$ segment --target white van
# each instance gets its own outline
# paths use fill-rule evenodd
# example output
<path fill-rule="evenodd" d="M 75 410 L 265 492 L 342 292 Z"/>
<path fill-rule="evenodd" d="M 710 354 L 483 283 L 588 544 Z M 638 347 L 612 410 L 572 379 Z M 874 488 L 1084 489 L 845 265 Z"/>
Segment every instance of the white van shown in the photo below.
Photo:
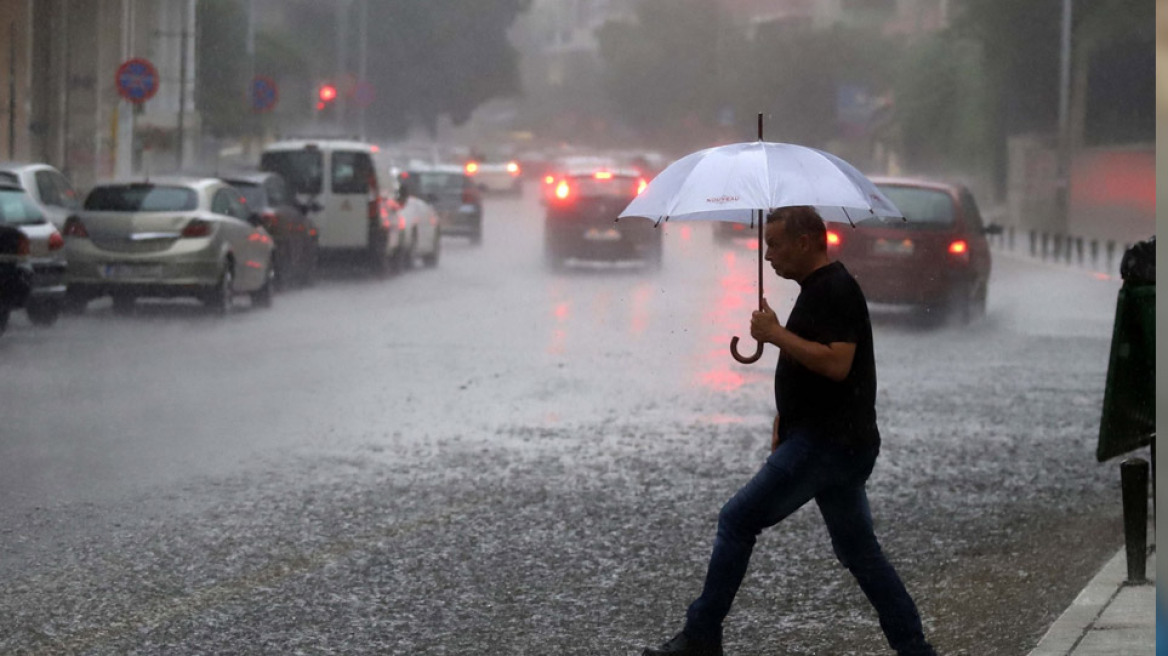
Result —
<path fill-rule="evenodd" d="M 259 168 L 283 175 L 300 204 L 305 207 L 319 230 L 319 247 L 322 253 L 336 252 L 367 257 L 371 268 L 378 272 L 388 271 L 395 266 L 399 237 L 383 203 L 382 185 L 373 158 L 376 148 L 369 143 L 334 139 L 307 139 L 275 142 L 264 148 Z"/>

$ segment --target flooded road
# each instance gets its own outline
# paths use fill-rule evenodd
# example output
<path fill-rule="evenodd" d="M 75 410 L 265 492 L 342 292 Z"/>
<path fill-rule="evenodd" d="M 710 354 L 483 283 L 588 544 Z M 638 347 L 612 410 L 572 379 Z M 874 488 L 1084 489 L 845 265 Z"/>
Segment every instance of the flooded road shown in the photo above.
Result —
<path fill-rule="evenodd" d="M 439 266 L 383 280 L 334 269 L 315 287 L 278 296 L 273 311 L 241 310 L 221 322 L 184 303 L 141 304 L 134 316 L 119 317 L 103 302 L 44 331 L 16 316 L 0 343 L 0 410 L 5 418 L 0 460 L 0 653 L 633 654 L 675 632 L 701 582 L 719 507 L 760 465 L 769 443 L 775 349 L 749 367 L 732 361 L 727 344 L 737 334 L 752 348 L 747 322 L 755 301 L 756 252 L 749 241 L 718 244 L 704 224 L 667 225 L 663 270 L 592 265 L 554 274 L 544 269 L 540 205 L 532 197 L 488 199 L 483 245 L 446 238 Z M 869 485 L 878 534 L 921 609 L 927 631 L 942 654 L 1025 654 L 1121 541 L 1117 465 L 1095 463 L 1094 456 L 1118 279 L 997 254 L 986 319 L 966 328 L 926 325 L 900 309 L 873 308 L 883 452 Z M 726 627 L 728 654 L 885 654 L 876 618 L 850 577 L 835 562 L 819 514 L 806 508 L 761 538 L 748 577 Z M 790 311 L 798 288 L 767 273 L 767 298 L 782 318 Z"/>

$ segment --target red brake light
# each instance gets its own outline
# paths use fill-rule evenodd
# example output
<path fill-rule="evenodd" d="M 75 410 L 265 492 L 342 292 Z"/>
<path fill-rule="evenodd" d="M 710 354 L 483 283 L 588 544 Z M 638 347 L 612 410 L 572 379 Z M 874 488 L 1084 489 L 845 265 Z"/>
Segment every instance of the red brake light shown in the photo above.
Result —
<path fill-rule="evenodd" d="M 841 237 L 839 233 L 834 231 L 829 230 L 827 233 L 827 243 L 829 247 L 836 247 L 840 245 L 841 241 Z"/>
<path fill-rule="evenodd" d="M 963 240 L 956 240 L 950 244 L 948 250 L 950 254 L 959 255 L 965 255 L 968 251 L 968 244 Z"/>
<path fill-rule="evenodd" d="M 212 223 L 200 219 L 192 219 L 184 228 L 181 233 L 182 238 L 199 238 L 209 236 L 212 230 Z"/>
<path fill-rule="evenodd" d="M 49 237 L 48 247 L 50 251 L 55 251 L 64 247 L 65 245 L 64 239 L 58 231 L 54 230 Z"/>
<path fill-rule="evenodd" d="M 506 165 L 506 169 L 510 174 L 514 176 L 519 175 L 520 171 L 519 165 L 516 162 L 512 161 Z"/>
<path fill-rule="evenodd" d="M 636 194 L 641 194 L 647 188 L 648 182 L 644 178 L 640 178 L 637 183 Z"/>
<path fill-rule="evenodd" d="M 555 182 L 555 178 L 551 175 L 547 175 L 544 179 L 545 184 L 550 185 L 551 185 Z"/>
<path fill-rule="evenodd" d="M 479 167 L 477 162 L 471 161 L 466 163 L 465 168 L 465 172 L 469 175 L 473 175 L 477 172 Z"/>
<path fill-rule="evenodd" d="M 555 190 L 555 196 L 561 200 L 566 200 L 569 196 L 571 192 L 570 186 L 566 180 L 561 180 Z"/>
<path fill-rule="evenodd" d="M 608 171 L 598 171 L 594 174 L 594 178 L 598 180 L 609 180 L 613 178 L 613 174 Z"/>
<path fill-rule="evenodd" d="M 88 238 L 88 234 L 86 228 L 79 218 L 75 216 L 72 216 L 67 219 L 63 229 L 63 234 L 69 237 L 84 238 Z"/>

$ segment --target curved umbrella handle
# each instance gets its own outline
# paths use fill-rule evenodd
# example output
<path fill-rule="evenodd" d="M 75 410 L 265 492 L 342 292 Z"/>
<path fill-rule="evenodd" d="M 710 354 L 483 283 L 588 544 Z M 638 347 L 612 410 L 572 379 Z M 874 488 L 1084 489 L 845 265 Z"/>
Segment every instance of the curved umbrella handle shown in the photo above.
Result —
<path fill-rule="evenodd" d="M 733 358 L 742 364 L 749 364 L 755 362 L 761 358 L 764 348 L 763 342 L 757 342 L 756 352 L 750 356 L 743 356 L 739 354 L 737 347 L 739 340 L 738 336 L 733 336 L 731 342 L 730 348 Z"/>

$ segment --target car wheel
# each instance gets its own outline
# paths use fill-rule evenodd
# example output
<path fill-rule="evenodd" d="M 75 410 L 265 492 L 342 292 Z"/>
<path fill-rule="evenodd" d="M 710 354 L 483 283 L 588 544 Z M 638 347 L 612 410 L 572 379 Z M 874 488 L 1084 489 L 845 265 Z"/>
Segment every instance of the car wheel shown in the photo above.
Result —
<path fill-rule="evenodd" d="M 121 316 L 126 316 L 132 314 L 134 310 L 136 299 L 134 295 L 123 293 L 114 293 L 112 297 L 114 313 Z"/>
<path fill-rule="evenodd" d="M 35 325 L 45 327 L 53 325 L 59 318 L 61 311 L 61 304 L 55 301 L 35 301 L 27 304 L 26 311 L 29 320 Z"/>
<path fill-rule="evenodd" d="M 234 302 L 234 280 L 232 264 L 229 260 L 219 278 L 218 283 L 209 290 L 204 299 L 204 303 L 213 314 L 220 316 L 224 316 L 230 313 Z"/>
<path fill-rule="evenodd" d="M 418 240 L 417 229 L 416 226 L 411 232 L 408 247 L 404 247 L 401 251 L 401 261 L 400 265 L 402 269 L 409 269 L 413 268 L 415 260 Z"/>
<path fill-rule="evenodd" d="M 3 334 L 6 330 L 9 318 L 10 311 L 7 309 L 0 309 L 0 334 Z"/>
<path fill-rule="evenodd" d="M 66 292 L 65 299 L 63 305 L 63 311 L 72 314 L 82 314 L 86 311 L 88 303 L 91 298 L 77 291 L 71 289 Z"/>
<path fill-rule="evenodd" d="M 274 259 L 269 265 L 265 281 L 259 290 L 249 293 L 253 307 L 268 308 L 272 307 L 273 302 L 275 279 Z"/>
<path fill-rule="evenodd" d="M 314 243 L 311 248 L 307 257 L 307 261 L 304 266 L 300 280 L 302 286 L 309 287 L 314 285 L 317 279 L 318 251 L 316 244 Z"/>
<path fill-rule="evenodd" d="M 435 230 L 433 243 L 431 252 L 422 257 L 423 265 L 428 268 L 432 268 L 438 265 L 440 253 L 441 236 L 439 230 Z"/>
<path fill-rule="evenodd" d="M 954 324 L 963 326 L 969 324 L 974 314 L 974 304 L 973 293 L 969 284 L 963 283 L 957 285 L 951 290 L 947 301 L 943 318 Z"/>

